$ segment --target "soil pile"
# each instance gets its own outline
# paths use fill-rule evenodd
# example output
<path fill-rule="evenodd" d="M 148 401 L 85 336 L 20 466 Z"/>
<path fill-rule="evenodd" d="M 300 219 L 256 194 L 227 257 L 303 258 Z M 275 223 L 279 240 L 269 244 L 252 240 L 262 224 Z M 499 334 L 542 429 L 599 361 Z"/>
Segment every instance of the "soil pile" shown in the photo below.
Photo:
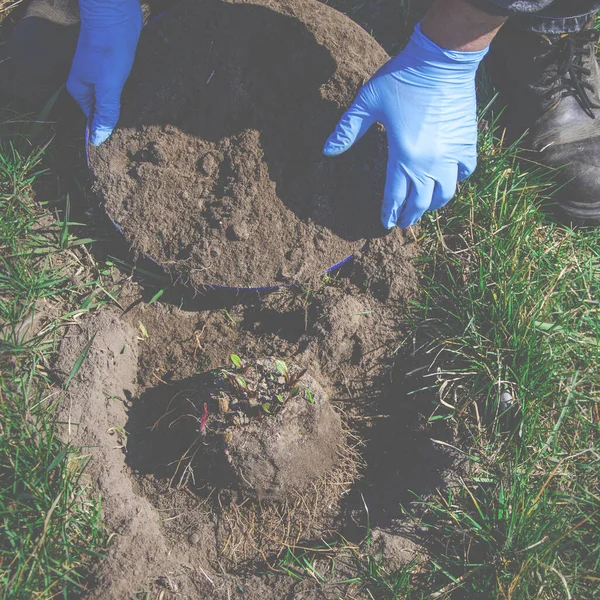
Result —
<path fill-rule="evenodd" d="M 173 445 L 172 437 L 187 440 L 185 453 L 178 461 L 173 479 L 187 484 L 192 477 L 196 483 L 202 479 L 217 487 L 243 491 L 245 497 L 275 500 L 293 499 L 311 485 L 321 484 L 338 461 L 338 455 L 346 449 L 340 416 L 332 407 L 323 388 L 306 371 L 280 360 L 263 359 L 247 362 L 234 355 L 237 365 L 204 374 L 204 381 L 196 394 L 177 395 L 167 407 L 168 422 L 161 445 Z"/>
<path fill-rule="evenodd" d="M 296 385 L 302 389 L 299 393 L 286 400 L 280 412 L 259 422 L 255 421 L 245 429 L 235 429 L 227 446 L 229 458 L 239 484 L 245 489 L 253 490 L 259 497 L 283 500 L 293 496 L 295 492 L 303 491 L 311 484 L 319 483 L 335 464 L 338 450 L 342 447 L 343 435 L 340 415 L 333 410 L 321 386 L 311 377 L 305 374 Z"/>
<path fill-rule="evenodd" d="M 105 145 L 90 149 L 90 164 L 96 188 L 109 214 L 135 248 L 160 262 L 174 278 L 182 277 L 197 288 L 212 284 L 239 287 L 263 286 L 311 279 L 359 249 L 365 239 L 380 234 L 379 217 L 385 170 L 385 140 L 381 129 L 374 128 L 347 154 L 332 160 L 321 156 L 322 145 L 363 82 L 388 58 L 383 49 L 365 32 L 341 14 L 311 0 L 249 0 L 195 2 L 187 0 L 159 19 L 143 34 L 133 72 L 125 91 L 120 127 Z"/>
<path fill-rule="evenodd" d="M 92 493 L 102 494 L 105 525 L 114 539 L 107 558 L 97 564 L 82 598 L 131 598 L 140 590 L 165 600 L 188 598 L 193 600 L 368 598 L 352 581 L 356 573 L 356 549 L 336 551 L 334 573 L 329 554 L 313 565 L 327 580 L 308 578 L 302 581 L 275 571 L 262 572 L 264 565 L 276 566 L 281 553 L 341 539 L 359 544 L 368 526 L 373 530 L 373 555 L 400 566 L 420 553 L 420 532 L 398 527 L 397 520 L 414 495 L 443 486 L 450 462 L 439 446 L 431 444 L 431 431 L 414 432 L 413 402 L 404 399 L 393 371 L 394 351 L 403 335 L 402 315 L 418 284 L 412 263 L 418 248 L 396 229 L 388 237 L 370 241 L 349 266 L 310 294 L 289 288 L 266 296 L 229 294 L 232 303 L 214 305 L 203 295 L 194 299 L 194 311 L 167 303 L 167 294 L 149 305 L 142 301 L 143 290 L 129 282 L 118 297 L 126 311 L 105 310 L 68 331 L 55 366 L 63 383 L 89 341 L 94 338 L 84 361 L 70 385 L 59 416 L 65 440 L 81 446 L 94 457 L 90 467 Z M 286 365 L 256 375 L 251 368 L 265 356 L 278 356 Z M 298 421 L 306 434 L 313 423 L 325 425 L 324 432 L 307 436 L 305 448 L 292 429 Z M 218 373 L 244 377 L 244 382 L 233 383 L 229 375 L 217 394 L 210 384 Z M 313 421 L 286 417 L 285 408 L 302 411 Z M 285 487 L 294 491 L 274 501 L 272 492 Z M 215 443 L 220 433 L 232 460 Z M 321 418 L 314 411 L 326 397 Z M 277 434 L 285 434 L 279 449 Z M 255 447 L 245 447 L 245 435 Z M 258 481 L 262 469 L 269 476 Z M 307 379 L 306 368 L 317 381 Z"/>
<path fill-rule="evenodd" d="M 148 500 L 136 493 L 134 482 L 126 474 L 127 435 L 123 426 L 126 422 L 129 400 L 136 391 L 136 375 L 138 356 L 138 342 L 135 328 L 119 318 L 118 313 L 108 310 L 97 314 L 81 326 L 71 327 L 62 342 L 54 369 L 59 381 L 64 384 L 79 357 L 85 354 L 85 359 L 70 383 L 58 411 L 57 422 L 62 440 L 84 449 L 91 459 L 85 475 L 102 498 L 103 520 L 114 539 L 108 555 L 99 565 L 92 578 L 92 591 L 85 595 L 89 600 L 128 597 L 130 589 L 135 589 L 153 577 L 156 563 L 168 569 L 172 562 L 153 507 Z M 127 581 L 115 580 L 114 573 L 127 573 Z"/>

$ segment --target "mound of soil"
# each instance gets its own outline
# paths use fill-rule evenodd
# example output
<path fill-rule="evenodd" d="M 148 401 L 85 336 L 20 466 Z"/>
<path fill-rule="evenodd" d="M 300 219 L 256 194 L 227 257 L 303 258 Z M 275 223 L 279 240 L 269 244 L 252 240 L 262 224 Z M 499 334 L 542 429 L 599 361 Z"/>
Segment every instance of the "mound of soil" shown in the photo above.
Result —
<path fill-rule="evenodd" d="M 268 388 L 274 389 L 274 398 L 269 398 L 262 406 L 263 412 L 268 404 L 269 413 L 243 427 L 231 428 L 226 438 L 226 454 L 239 487 L 252 492 L 260 498 L 284 500 L 323 478 L 336 464 L 337 452 L 344 438 L 339 414 L 333 410 L 323 389 L 312 376 L 290 367 L 292 381 L 287 382 L 285 377 L 272 375 L 278 373 L 272 361 L 261 361 L 257 364 L 259 387 L 263 387 L 268 395 Z M 228 403 L 233 395 L 225 393 Z M 276 393 L 278 388 L 284 389 L 283 393 Z"/>
<path fill-rule="evenodd" d="M 127 283 L 119 297 L 124 313 L 109 308 L 71 328 L 63 341 L 55 367 L 63 383 L 89 340 L 95 337 L 84 362 L 70 384 L 59 415 L 63 436 L 94 457 L 89 468 L 91 491 L 102 495 L 104 520 L 113 541 L 107 557 L 96 565 L 82 598 L 132 598 L 140 591 L 169 600 L 186 598 L 218 600 L 300 598 L 371 598 L 351 582 L 356 574 L 355 554 L 324 555 L 316 568 L 328 581 L 307 578 L 303 581 L 264 568 L 277 565 L 282 552 L 338 540 L 336 532 L 357 545 L 371 526 L 373 555 L 399 567 L 421 553 L 422 531 L 400 527 L 397 521 L 414 496 L 444 486 L 453 463 L 431 438 L 431 430 L 415 431 L 414 403 L 403 398 L 401 374 L 413 365 L 399 362 L 393 370 L 394 352 L 404 335 L 402 316 L 418 282 L 411 262 L 418 249 L 399 229 L 387 236 L 370 242 L 350 265 L 310 294 L 287 288 L 270 295 L 211 294 L 231 299 L 226 303 L 198 294 L 192 307 L 169 303 L 168 293 L 149 305 L 142 300 L 150 296 L 134 283 Z M 287 474 L 300 467 L 286 458 L 302 460 L 302 440 L 286 430 L 284 408 L 292 395 L 301 410 L 312 411 L 311 399 L 276 379 L 265 388 L 244 363 L 238 368 L 227 358 L 234 352 L 253 364 L 266 355 L 284 357 L 292 375 L 308 368 L 328 398 L 323 421 L 334 434 L 308 438 L 315 484 L 280 501 L 264 501 L 256 492 L 256 472 L 264 468 L 263 489 L 282 487 L 269 471 L 282 466 Z M 215 375 L 224 371 L 243 376 L 257 402 L 242 406 L 247 397 L 225 384 L 215 391 Z M 317 407 L 321 393 L 316 383 L 308 383 Z M 253 438 L 255 428 L 268 445 L 264 452 Z M 206 435 L 201 435 L 204 402 L 207 406 Z M 277 449 L 277 434 L 284 432 L 287 441 Z M 272 409 L 280 393 L 285 398 L 281 408 Z M 194 440 L 197 444 L 176 469 Z M 188 481 L 180 481 L 188 463 Z M 344 431 L 337 430 L 340 414 Z M 300 417 L 303 429 L 311 427 Z M 252 436 L 246 447 L 243 436 Z"/>
<path fill-rule="evenodd" d="M 184 446 L 185 452 L 175 462 L 176 470 L 171 479 L 185 485 L 191 477 L 197 484 L 201 479 L 216 488 L 242 491 L 244 496 L 278 501 L 291 500 L 309 486 L 321 483 L 339 462 L 338 457 L 345 447 L 340 415 L 331 406 L 324 390 L 316 380 L 298 367 L 270 359 L 262 359 L 251 362 L 238 362 L 238 366 L 218 369 L 200 376 L 196 390 L 177 395 L 168 405 L 162 427 L 157 430 L 162 447 Z"/>
<path fill-rule="evenodd" d="M 94 493 L 102 497 L 103 523 L 113 538 L 109 552 L 90 578 L 91 591 L 83 594 L 89 600 L 131 597 L 129 592 L 153 577 L 156 563 L 166 569 L 171 568 L 172 560 L 153 507 L 148 500 L 136 493 L 134 481 L 126 475 L 127 438 L 125 428 L 130 398 L 136 393 L 137 383 L 138 342 L 135 327 L 120 319 L 118 313 L 110 310 L 98 313 L 81 325 L 71 326 L 62 341 L 54 370 L 59 380 L 64 384 L 77 361 L 88 348 L 84 361 L 70 383 L 58 410 L 56 418 L 59 433 L 64 442 L 82 448 L 91 459 L 85 475 L 94 488 Z M 115 578 L 115 573 L 126 573 L 127 577 Z"/>
<path fill-rule="evenodd" d="M 236 430 L 227 446 L 230 461 L 240 488 L 251 490 L 260 498 L 283 500 L 303 491 L 310 485 L 322 479 L 336 464 L 337 452 L 343 438 L 341 419 L 328 402 L 321 387 L 310 377 L 305 376 L 305 383 L 313 390 L 314 404 L 309 404 L 303 395 L 297 395 L 288 401 L 282 411 L 271 419 L 263 419 L 261 423 L 254 422 L 245 430 Z"/>
<path fill-rule="evenodd" d="M 89 160 L 95 187 L 109 214 L 135 248 L 160 262 L 174 277 L 181 277 L 198 288 L 211 284 L 238 287 L 252 287 L 313 279 L 360 248 L 365 240 L 381 233 L 378 220 L 383 189 L 386 150 L 382 129 L 375 126 L 351 151 L 333 160 L 321 155 L 323 143 L 363 82 L 388 58 L 384 50 L 363 30 L 341 14 L 311 0 L 210 0 L 201 3 L 187 0 L 159 19 L 143 34 L 133 71 L 125 91 L 120 125 L 108 142 L 90 150 Z"/>

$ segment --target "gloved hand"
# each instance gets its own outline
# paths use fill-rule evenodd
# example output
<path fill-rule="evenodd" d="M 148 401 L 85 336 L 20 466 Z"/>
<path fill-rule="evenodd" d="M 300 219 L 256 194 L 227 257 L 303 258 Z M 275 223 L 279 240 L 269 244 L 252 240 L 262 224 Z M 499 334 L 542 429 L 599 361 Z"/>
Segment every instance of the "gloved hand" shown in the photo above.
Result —
<path fill-rule="evenodd" d="M 347 150 L 378 120 L 385 126 L 388 140 L 388 154 L 387 175 L 381 215 L 383 226 L 389 229 L 395 225 L 405 228 L 416 223 L 426 211 L 441 208 L 455 195 L 457 181 L 468 177 L 476 167 L 476 149 L 477 135 L 475 75 L 478 65 L 488 51 L 466 52 L 444 50 L 424 35 L 417 24 L 410 41 L 403 51 L 386 63 L 361 89 L 325 144 L 323 152 L 328 156 L 336 156 Z"/>
<path fill-rule="evenodd" d="M 132 67 L 137 44 L 142 27 L 142 11 L 138 0 L 79 0 L 81 25 L 76 51 L 67 82 L 67 89 L 80 106 L 87 117 L 90 128 L 90 142 L 98 146 L 110 136 L 119 118 L 121 92 Z"/>

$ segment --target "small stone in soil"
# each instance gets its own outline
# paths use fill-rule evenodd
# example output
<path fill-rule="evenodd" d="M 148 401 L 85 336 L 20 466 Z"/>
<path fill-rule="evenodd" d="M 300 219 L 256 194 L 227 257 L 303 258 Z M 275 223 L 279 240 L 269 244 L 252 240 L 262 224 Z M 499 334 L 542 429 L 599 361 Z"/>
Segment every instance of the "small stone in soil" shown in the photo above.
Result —
<path fill-rule="evenodd" d="M 246 225 L 242 223 L 237 223 L 230 226 L 227 230 L 227 236 L 230 240 L 235 241 L 244 241 L 248 239 L 250 234 Z"/>
<path fill-rule="evenodd" d="M 225 397 L 220 397 L 218 400 L 219 414 L 224 415 L 228 413 L 229 409 L 229 400 Z"/>

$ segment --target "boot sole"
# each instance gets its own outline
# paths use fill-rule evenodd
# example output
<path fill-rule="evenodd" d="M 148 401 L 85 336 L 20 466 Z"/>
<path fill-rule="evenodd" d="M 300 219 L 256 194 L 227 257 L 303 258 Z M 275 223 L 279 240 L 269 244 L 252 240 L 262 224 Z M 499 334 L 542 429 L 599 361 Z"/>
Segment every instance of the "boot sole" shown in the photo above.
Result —
<path fill-rule="evenodd" d="M 561 192 L 560 190 L 549 198 L 547 203 L 549 211 L 562 223 L 569 225 L 586 227 L 587 226 L 600 226 L 600 201 L 593 204 L 586 203 L 578 205 L 561 198 Z M 543 164 L 538 153 L 522 146 L 517 160 L 522 161 L 528 168 L 532 164 Z M 516 141 L 517 137 L 506 128 L 506 135 L 505 142 Z M 551 166 L 546 167 L 551 170 Z"/>
<path fill-rule="evenodd" d="M 555 204 L 553 208 L 557 218 L 562 222 L 568 223 L 577 226 L 596 226 L 600 225 L 600 203 L 593 207 L 583 209 L 563 204 L 560 204 L 560 201 L 555 199 Z"/>

